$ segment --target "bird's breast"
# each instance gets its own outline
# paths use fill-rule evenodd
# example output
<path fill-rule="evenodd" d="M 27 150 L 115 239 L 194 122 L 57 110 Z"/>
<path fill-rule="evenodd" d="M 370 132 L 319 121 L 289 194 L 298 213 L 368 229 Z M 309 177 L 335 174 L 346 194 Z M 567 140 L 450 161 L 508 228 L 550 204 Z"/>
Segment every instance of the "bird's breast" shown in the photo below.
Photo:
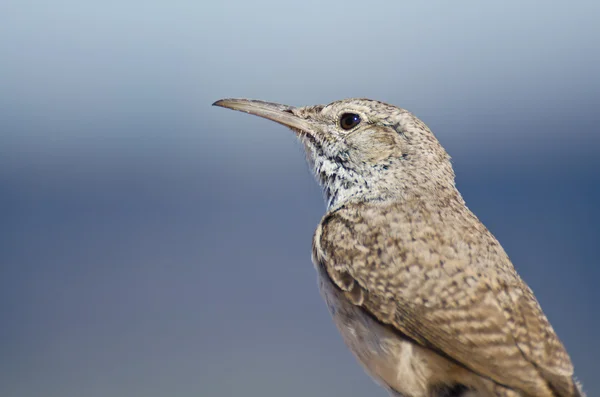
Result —
<path fill-rule="evenodd" d="M 326 274 L 321 270 L 318 277 L 320 290 L 336 325 L 346 344 L 366 370 L 374 379 L 384 387 L 394 390 L 404 395 L 421 396 L 427 393 L 428 381 L 432 374 L 428 362 L 421 357 L 423 349 L 384 326 L 365 313 L 363 309 L 350 303 L 344 296 L 342 292 L 333 285 Z"/>

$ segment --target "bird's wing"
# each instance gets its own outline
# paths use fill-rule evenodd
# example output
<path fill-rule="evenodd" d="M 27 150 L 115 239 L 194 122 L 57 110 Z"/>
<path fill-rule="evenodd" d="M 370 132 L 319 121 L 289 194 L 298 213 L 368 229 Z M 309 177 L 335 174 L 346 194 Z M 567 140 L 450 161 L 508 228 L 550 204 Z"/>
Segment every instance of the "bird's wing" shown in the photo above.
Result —
<path fill-rule="evenodd" d="M 379 320 L 419 343 L 502 385 L 522 390 L 531 395 L 548 395 L 548 384 L 558 396 L 573 396 L 575 392 L 572 379 L 573 367 L 565 350 L 529 289 L 514 272 L 496 273 L 492 270 L 483 271 L 469 264 L 469 254 L 464 260 L 457 255 L 455 247 L 445 246 L 440 238 L 433 246 L 429 242 L 436 239 L 435 231 L 425 229 L 422 236 L 413 234 L 407 239 L 390 238 L 390 233 L 383 233 L 374 226 L 356 219 L 356 212 L 349 218 L 338 212 L 326 216 L 315 234 L 313 256 L 317 266 L 323 266 L 330 278 L 345 294 L 347 298 Z"/>

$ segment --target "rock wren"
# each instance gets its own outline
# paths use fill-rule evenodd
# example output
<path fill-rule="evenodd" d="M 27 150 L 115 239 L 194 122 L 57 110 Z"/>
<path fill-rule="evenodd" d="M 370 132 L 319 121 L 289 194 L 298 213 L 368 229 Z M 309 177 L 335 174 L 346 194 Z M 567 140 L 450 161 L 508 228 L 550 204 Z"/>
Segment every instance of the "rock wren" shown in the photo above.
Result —
<path fill-rule="evenodd" d="M 297 107 L 246 99 L 222 99 L 213 105 L 246 112 L 290 127 L 305 146 L 308 161 L 324 192 L 328 209 L 314 233 L 312 257 L 322 295 L 345 342 L 369 374 L 393 396 L 418 397 L 463 396 L 507 396 L 564 397 L 585 395 L 573 378 L 573 366 L 567 352 L 543 313 L 532 291 L 519 277 L 506 253 L 496 239 L 467 207 L 455 184 L 455 177 L 449 156 L 425 124 L 408 111 L 377 101 L 365 99 L 347 99 L 324 105 Z"/>

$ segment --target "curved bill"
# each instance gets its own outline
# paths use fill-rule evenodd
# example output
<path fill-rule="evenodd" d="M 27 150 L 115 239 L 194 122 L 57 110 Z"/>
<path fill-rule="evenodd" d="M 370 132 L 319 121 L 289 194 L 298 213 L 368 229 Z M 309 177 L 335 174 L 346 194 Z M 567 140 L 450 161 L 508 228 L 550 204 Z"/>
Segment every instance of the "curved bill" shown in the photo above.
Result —
<path fill-rule="evenodd" d="M 219 100 L 213 103 L 213 106 L 218 106 L 244 112 L 271 120 L 291 128 L 305 132 L 310 132 L 310 122 L 299 117 L 292 113 L 294 107 L 281 104 L 267 102 L 258 100 L 242 99 L 229 98 Z"/>

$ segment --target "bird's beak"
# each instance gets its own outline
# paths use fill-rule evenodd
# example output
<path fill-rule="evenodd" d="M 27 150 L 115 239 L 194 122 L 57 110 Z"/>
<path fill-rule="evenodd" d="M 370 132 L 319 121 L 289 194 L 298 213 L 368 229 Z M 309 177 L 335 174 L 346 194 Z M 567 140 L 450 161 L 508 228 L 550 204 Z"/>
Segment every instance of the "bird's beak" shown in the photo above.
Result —
<path fill-rule="evenodd" d="M 291 128 L 296 131 L 300 131 L 308 134 L 311 130 L 311 124 L 308 120 L 298 117 L 293 113 L 294 107 L 280 104 L 248 99 L 222 99 L 213 103 L 213 106 L 218 106 L 235 110 L 241 111 L 271 120 Z"/>

